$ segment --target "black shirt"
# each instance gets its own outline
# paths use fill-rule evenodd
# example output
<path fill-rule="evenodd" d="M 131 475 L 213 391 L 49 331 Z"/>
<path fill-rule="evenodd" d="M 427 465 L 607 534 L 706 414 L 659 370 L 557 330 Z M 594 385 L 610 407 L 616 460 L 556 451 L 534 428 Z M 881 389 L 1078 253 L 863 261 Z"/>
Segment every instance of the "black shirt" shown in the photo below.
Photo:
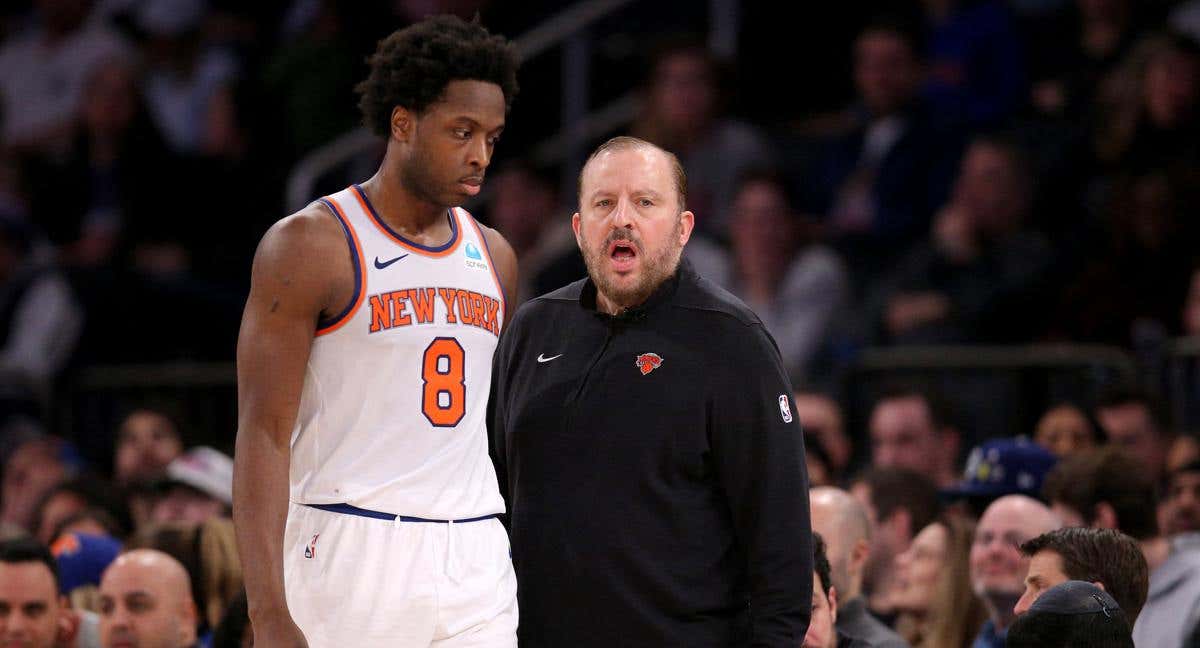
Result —
<path fill-rule="evenodd" d="M 810 612 L 812 549 L 801 431 L 792 414 L 791 389 L 775 344 L 756 316 L 736 298 L 695 273 L 687 262 L 641 306 L 614 317 L 595 311 L 596 286 L 586 279 L 527 303 L 519 310 L 496 352 L 492 420 L 498 470 L 507 492 L 521 618 L 519 637 L 522 648 L 577 646 L 774 646 L 794 648 L 803 641 Z"/>

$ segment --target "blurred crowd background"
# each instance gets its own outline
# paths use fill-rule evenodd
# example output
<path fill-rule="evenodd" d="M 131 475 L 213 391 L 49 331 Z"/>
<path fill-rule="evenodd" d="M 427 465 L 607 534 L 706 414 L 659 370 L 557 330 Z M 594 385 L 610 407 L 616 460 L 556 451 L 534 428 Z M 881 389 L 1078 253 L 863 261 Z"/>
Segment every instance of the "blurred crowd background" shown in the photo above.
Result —
<path fill-rule="evenodd" d="M 30 533 L 46 544 L 73 529 L 137 546 L 214 547 L 212 557 L 183 559 L 197 583 L 213 561 L 237 571 L 228 524 L 228 460 L 235 432 L 234 344 L 256 242 L 274 220 L 374 172 L 384 145 L 361 129 L 353 90 L 378 39 L 431 13 L 478 14 L 487 28 L 514 39 L 522 59 L 521 89 L 480 197 L 466 207 L 505 235 L 519 254 L 522 301 L 577 279 L 585 272 L 569 228 L 578 169 L 590 148 L 613 134 L 633 134 L 673 150 L 684 162 L 697 229 L 685 255 L 707 276 L 747 301 L 774 335 L 796 388 L 813 485 L 875 485 L 857 492 L 882 530 L 903 495 L 913 513 L 870 563 L 878 579 L 949 500 L 1015 492 L 1083 507 L 1075 524 L 1097 524 L 1096 502 L 1116 498 L 1045 480 L 1059 458 L 1083 452 L 1095 472 L 1108 451 L 1136 461 L 1116 481 L 1146 480 L 1134 498 L 1150 515 L 1125 532 L 1140 541 L 1161 542 L 1199 530 L 1200 428 L 1200 154 L 1200 0 L 856 0 L 838 3 L 444 0 L 13 0 L 0 7 L 0 520 L 6 534 Z M 882 594 L 871 605 L 917 644 L 931 627 Z M 227 573 L 196 600 L 222 593 L 203 622 L 210 631 L 240 584 Z M 943 545 L 973 533 L 945 521 Z M 1146 545 L 1152 571 L 1162 545 Z"/>

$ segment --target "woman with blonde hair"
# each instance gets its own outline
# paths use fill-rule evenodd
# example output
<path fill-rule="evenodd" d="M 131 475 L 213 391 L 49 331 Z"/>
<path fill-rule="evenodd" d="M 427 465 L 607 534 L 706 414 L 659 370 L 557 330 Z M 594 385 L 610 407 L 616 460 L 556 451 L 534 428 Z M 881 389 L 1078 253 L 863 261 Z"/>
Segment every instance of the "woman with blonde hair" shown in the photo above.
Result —
<path fill-rule="evenodd" d="M 216 627 L 228 605 L 243 588 L 242 569 L 237 551 L 232 521 L 226 518 L 212 518 L 198 525 L 185 523 L 166 523 L 148 526 L 136 533 L 126 545 L 126 549 L 151 548 L 160 550 L 178 559 L 191 575 L 193 595 L 205 626 L 210 629 Z"/>
<path fill-rule="evenodd" d="M 899 613 L 896 624 L 896 631 L 916 648 L 961 648 L 969 645 L 983 623 L 986 614 L 982 604 L 972 592 L 969 576 L 969 557 L 974 531 L 974 523 L 956 516 L 942 516 L 920 531 L 908 549 L 895 559 L 896 587 L 893 600 Z"/>

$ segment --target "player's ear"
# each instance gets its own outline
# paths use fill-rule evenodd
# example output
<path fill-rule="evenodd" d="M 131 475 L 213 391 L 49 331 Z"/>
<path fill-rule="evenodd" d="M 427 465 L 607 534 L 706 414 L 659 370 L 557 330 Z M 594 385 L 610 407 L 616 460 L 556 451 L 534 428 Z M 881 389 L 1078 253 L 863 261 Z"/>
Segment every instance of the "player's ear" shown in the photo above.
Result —
<path fill-rule="evenodd" d="M 391 136 L 398 141 L 406 142 L 411 135 L 414 127 L 414 116 L 407 108 L 400 106 L 395 106 L 392 111 L 390 123 L 391 127 Z"/>

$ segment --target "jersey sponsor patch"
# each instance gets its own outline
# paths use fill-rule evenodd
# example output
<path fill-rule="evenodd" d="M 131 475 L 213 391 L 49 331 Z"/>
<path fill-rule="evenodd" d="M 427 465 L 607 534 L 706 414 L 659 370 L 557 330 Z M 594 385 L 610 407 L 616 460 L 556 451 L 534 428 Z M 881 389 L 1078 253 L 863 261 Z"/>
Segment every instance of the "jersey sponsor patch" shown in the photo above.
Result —
<path fill-rule="evenodd" d="M 635 363 L 643 376 L 648 374 L 663 364 L 664 359 L 656 353 L 644 353 L 636 357 Z"/>
<path fill-rule="evenodd" d="M 780 395 L 778 401 L 782 419 L 784 423 L 790 423 L 794 420 L 791 412 L 788 398 L 786 394 L 783 395 Z"/>
<path fill-rule="evenodd" d="M 488 270 L 488 265 L 483 260 L 483 256 L 479 248 L 473 243 L 468 241 L 464 247 L 466 259 L 465 263 L 466 267 L 479 270 Z"/>

